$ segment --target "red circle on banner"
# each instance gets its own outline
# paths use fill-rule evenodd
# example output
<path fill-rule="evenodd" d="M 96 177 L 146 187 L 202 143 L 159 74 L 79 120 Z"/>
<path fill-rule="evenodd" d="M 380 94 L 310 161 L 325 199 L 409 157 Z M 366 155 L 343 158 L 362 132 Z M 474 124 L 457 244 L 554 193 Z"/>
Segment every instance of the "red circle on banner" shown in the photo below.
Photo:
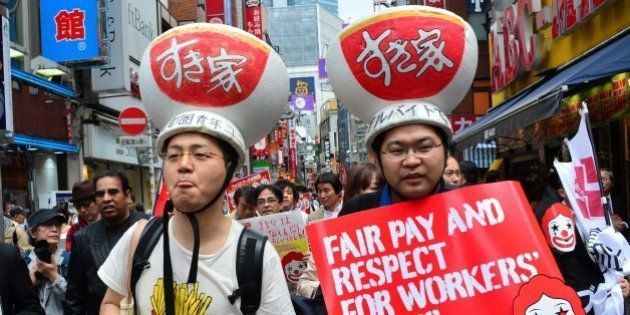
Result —
<path fill-rule="evenodd" d="M 119 125 L 122 130 L 126 133 L 130 135 L 137 135 L 142 133 L 146 127 L 147 123 L 147 116 L 144 111 L 139 108 L 135 107 L 128 107 L 119 114 L 118 121 Z"/>

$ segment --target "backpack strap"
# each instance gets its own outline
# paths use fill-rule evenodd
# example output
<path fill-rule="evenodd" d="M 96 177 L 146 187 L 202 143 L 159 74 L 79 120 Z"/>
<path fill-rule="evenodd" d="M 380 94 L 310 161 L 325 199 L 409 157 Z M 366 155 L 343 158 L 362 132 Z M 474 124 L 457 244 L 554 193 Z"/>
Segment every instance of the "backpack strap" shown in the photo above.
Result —
<path fill-rule="evenodd" d="M 133 256 L 130 283 L 130 287 L 129 289 L 132 295 L 135 299 L 135 286 L 144 270 L 150 267 L 148 260 L 153 250 L 162 236 L 163 227 L 162 222 L 164 217 L 157 217 L 150 220 L 146 225 L 140 237 L 135 251 Z"/>
<path fill-rule="evenodd" d="M 228 298 L 231 304 L 234 304 L 237 298 L 241 297 L 241 304 L 240 309 L 243 315 L 255 314 L 259 307 L 261 302 L 263 263 L 264 247 L 268 238 L 267 236 L 263 236 L 245 227 L 240 235 L 238 245 L 238 251 L 236 257 L 236 270 L 239 287 Z"/>

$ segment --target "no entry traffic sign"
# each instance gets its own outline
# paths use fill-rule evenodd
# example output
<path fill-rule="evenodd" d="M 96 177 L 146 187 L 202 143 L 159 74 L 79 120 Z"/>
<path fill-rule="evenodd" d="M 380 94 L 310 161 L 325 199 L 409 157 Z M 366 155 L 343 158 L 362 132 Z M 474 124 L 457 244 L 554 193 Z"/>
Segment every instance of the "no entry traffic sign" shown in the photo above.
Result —
<path fill-rule="evenodd" d="M 128 107 L 120 113 L 118 120 L 120 128 L 126 133 L 130 135 L 137 135 L 143 132 L 147 124 L 147 117 L 145 113 L 140 108 L 134 107 Z"/>

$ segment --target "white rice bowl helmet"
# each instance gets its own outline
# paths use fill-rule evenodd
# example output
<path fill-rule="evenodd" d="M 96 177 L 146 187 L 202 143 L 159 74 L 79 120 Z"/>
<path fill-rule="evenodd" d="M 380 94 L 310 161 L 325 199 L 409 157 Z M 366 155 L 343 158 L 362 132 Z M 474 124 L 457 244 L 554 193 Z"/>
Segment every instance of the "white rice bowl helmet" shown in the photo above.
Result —
<path fill-rule="evenodd" d="M 444 132 L 448 141 L 452 139 L 452 129 L 447 115 L 457 106 L 468 92 L 476 71 L 477 61 L 477 41 L 471 25 L 450 11 L 431 7 L 412 5 L 387 9 L 361 19 L 347 26 L 330 45 L 326 58 L 327 70 L 333 89 L 343 104 L 355 115 L 364 121 L 370 123 L 366 137 L 367 150 L 373 151 L 372 144 L 377 136 L 397 126 L 419 123 L 435 126 Z"/>
<path fill-rule="evenodd" d="M 271 131 L 280 118 L 289 93 L 289 82 L 286 67 L 278 54 L 262 40 L 240 29 L 220 24 L 193 23 L 171 29 L 154 39 L 147 48 L 143 56 L 139 72 L 139 83 L 142 100 L 149 116 L 156 125 L 162 128 L 157 140 L 157 149 L 162 151 L 167 140 L 177 134 L 193 131 L 209 135 L 230 144 L 238 154 L 237 169 L 244 163 L 248 148 L 254 144 Z"/>

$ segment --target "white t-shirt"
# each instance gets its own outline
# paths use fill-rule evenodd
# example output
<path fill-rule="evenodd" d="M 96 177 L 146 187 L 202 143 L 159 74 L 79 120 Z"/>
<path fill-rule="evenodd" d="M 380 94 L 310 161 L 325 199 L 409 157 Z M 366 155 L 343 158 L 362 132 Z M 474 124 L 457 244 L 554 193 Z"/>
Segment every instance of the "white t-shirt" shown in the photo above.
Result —
<path fill-rule="evenodd" d="M 189 289 L 186 297 L 177 293 L 179 288 L 186 284 L 192 258 L 192 252 L 183 247 L 173 236 L 172 222 L 169 222 L 169 237 L 173 275 L 176 285 L 174 289 L 176 293 L 176 305 L 185 300 L 183 307 L 193 307 L 197 304 L 201 308 L 206 310 L 200 314 L 240 314 L 240 298 L 232 305 L 227 298 L 238 286 L 236 271 L 236 259 L 238 239 L 243 229 L 241 224 L 235 221 L 231 221 L 231 226 L 226 243 L 218 252 L 210 255 L 199 255 L 198 273 L 197 277 L 198 283 L 196 290 Z M 263 261 L 263 268 L 261 302 L 257 314 L 295 314 L 292 305 L 278 254 L 269 241 L 265 246 Z M 151 314 L 151 310 L 158 309 L 155 313 L 160 314 L 164 308 L 163 287 L 163 237 L 158 242 L 149 258 L 149 266 L 143 273 L 136 285 L 135 303 L 139 314 Z M 128 261 L 129 244 L 135 224 L 122 237 L 112 250 L 109 256 L 98 272 L 98 276 L 107 286 L 123 296 L 127 295 Z"/>

